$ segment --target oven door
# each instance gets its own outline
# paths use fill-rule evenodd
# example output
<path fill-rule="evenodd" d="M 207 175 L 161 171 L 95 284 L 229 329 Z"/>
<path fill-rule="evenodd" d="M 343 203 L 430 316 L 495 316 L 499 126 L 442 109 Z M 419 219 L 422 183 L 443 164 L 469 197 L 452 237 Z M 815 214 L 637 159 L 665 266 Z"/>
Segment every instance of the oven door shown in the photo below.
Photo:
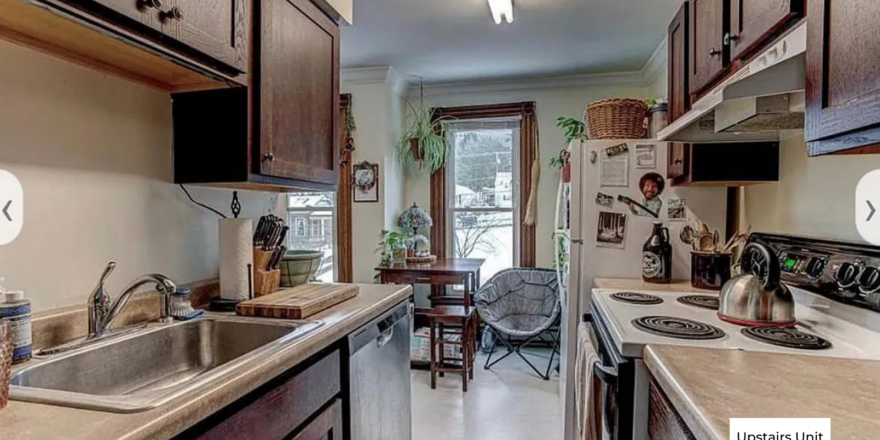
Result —
<path fill-rule="evenodd" d="M 593 373 L 602 385 L 596 388 L 601 397 L 601 412 L 602 440 L 632 440 L 633 404 L 633 387 L 634 377 L 633 362 L 621 356 L 616 348 L 601 317 L 593 307 L 590 319 L 596 337 L 600 362 L 594 364 Z"/>

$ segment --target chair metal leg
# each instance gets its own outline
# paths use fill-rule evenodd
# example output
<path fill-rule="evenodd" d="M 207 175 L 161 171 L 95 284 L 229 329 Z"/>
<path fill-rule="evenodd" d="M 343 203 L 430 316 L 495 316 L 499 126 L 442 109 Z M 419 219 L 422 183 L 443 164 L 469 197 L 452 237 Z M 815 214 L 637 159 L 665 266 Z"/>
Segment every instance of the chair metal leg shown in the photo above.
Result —
<path fill-rule="evenodd" d="M 494 353 L 497 346 L 497 338 L 498 340 L 497 335 L 492 339 L 496 340 L 493 344 L 489 354 L 484 365 L 484 369 L 489 369 L 491 364 L 490 365 L 491 358 Z M 491 332 L 491 329 L 487 326 L 484 331 L 489 332 Z"/>
<path fill-rule="evenodd" d="M 549 380 L 550 371 L 552 367 L 553 363 L 554 355 L 558 354 L 559 338 L 559 332 L 558 330 L 555 336 L 551 334 L 551 338 L 553 342 L 550 359 L 548 363 L 546 372 L 544 376 L 544 380 Z"/>
<path fill-rule="evenodd" d="M 487 370 L 510 355 L 515 353 L 519 357 L 541 378 L 545 380 L 549 380 L 549 373 L 553 363 L 554 358 L 559 354 L 559 336 L 557 330 L 557 335 L 550 334 L 550 338 L 553 344 L 551 350 L 551 354 L 546 371 L 542 373 L 524 354 L 522 350 L 538 340 L 547 342 L 543 337 L 544 333 L 533 336 L 518 344 L 514 344 L 510 336 L 504 337 L 496 337 L 495 340 L 504 344 L 507 351 L 504 355 L 492 361 L 491 357 L 495 350 L 497 343 L 492 349 L 486 361 L 484 368 Z"/>

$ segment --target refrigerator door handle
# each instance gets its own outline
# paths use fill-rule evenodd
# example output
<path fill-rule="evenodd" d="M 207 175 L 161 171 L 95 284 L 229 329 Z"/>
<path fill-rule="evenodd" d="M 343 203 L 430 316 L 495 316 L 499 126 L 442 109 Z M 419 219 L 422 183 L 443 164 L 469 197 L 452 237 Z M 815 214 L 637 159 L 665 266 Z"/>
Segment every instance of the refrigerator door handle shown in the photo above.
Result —
<path fill-rule="evenodd" d="M 571 239 L 570 242 L 571 244 L 575 244 L 582 245 L 584 244 L 584 240 L 582 239 Z"/>

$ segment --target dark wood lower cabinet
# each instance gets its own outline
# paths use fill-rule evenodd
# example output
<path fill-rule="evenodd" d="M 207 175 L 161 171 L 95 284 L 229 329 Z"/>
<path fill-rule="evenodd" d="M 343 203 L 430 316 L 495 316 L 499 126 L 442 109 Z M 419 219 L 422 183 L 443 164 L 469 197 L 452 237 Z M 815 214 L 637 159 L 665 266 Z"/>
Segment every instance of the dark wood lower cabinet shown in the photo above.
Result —
<path fill-rule="evenodd" d="M 655 382 L 651 381 L 650 385 L 649 410 L 649 422 L 648 427 L 650 440 L 696 440 L 696 438 L 692 433 L 676 411 L 663 392 Z"/>
<path fill-rule="evenodd" d="M 342 440 L 343 421 L 342 414 L 342 405 L 341 401 L 337 399 L 331 406 L 326 409 L 316 418 L 302 429 L 302 431 L 295 435 L 291 440 Z"/>
<path fill-rule="evenodd" d="M 341 352 L 337 349 L 327 354 L 319 355 L 316 360 L 307 361 L 305 366 L 299 366 L 242 398 L 180 435 L 174 440 L 239 440 L 243 439 L 280 440 L 294 439 L 298 440 L 341 439 L 343 423 L 341 396 Z"/>

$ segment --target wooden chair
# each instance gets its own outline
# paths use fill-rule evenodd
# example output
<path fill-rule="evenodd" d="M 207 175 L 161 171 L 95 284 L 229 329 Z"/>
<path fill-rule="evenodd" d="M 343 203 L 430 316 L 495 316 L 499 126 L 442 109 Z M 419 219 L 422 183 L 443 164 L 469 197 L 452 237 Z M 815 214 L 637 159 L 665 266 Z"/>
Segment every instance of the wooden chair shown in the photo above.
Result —
<path fill-rule="evenodd" d="M 431 388 L 435 390 L 437 374 L 442 378 L 446 372 L 458 373 L 462 375 L 462 383 L 463 391 L 467 393 L 468 379 L 473 380 L 477 325 L 475 307 L 455 306 L 437 306 L 430 310 L 427 315 L 429 321 L 430 339 L 430 354 Z M 445 345 L 461 346 L 462 358 L 451 358 L 445 356 Z M 460 341 L 446 340 L 447 331 L 446 326 L 456 326 L 460 328 Z"/>

